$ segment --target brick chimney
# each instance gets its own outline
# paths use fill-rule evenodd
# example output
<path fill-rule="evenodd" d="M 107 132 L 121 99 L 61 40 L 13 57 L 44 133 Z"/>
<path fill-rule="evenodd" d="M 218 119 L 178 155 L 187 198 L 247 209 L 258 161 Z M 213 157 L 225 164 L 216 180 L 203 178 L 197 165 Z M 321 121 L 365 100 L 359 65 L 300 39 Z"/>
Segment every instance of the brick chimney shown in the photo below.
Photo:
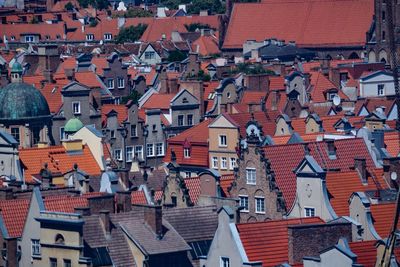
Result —
<path fill-rule="evenodd" d="M 144 211 L 144 220 L 153 231 L 156 235 L 158 239 L 161 239 L 163 235 L 162 224 L 162 207 L 158 205 L 156 206 L 146 205 Z"/>
<path fill-rule="evenodd" d="M 116 194 L 117 213 L 122 212 L 128 212 L 132 210 L 131 197 L 131 191 L 118 191 Z"/>
<path fill-rule="evenodd" d="M 366 166 L 366 159 L 364 158 L 356 158 L 358 157 L 354 158 L 354 167 L 357 172 L 358 172 L 360 179 L 361 177 L 362 183 L 367 183 L 368 174 Z"/>
<path fill-rule="evenodd" d="M 89 216 L 91 215 L 90 210 L 90 208 L 88 207 L 75 207 L 74 209 L 74 213 L 80 214 L 82 216 Z"/>
<path fill-rule="evenodd" d="M 100 218 L 102 222 L 104 229 L 106 233 L 106 237 L 110 237 L 111 233 L 112 225 L 110 217 L 110 211 L 108 210 L 100 210 Z"/>
<path fill-rule="evenodd" d="M 332 139 L 326 139 L 325 141 L 327 145 L 327 149 L 328 155 L 330 159 L 336 159 L 336 148 L 334 142 L 334 140 Z"/>
<path fill-rule="evenodd" d="M 75 80 L 75 70 L 73 69 L 65 69 L 65 76 L 66 76 L 68 80 L 73 81 Z"/>
<path fill-rule="evenodd" d="M 9 188 L 0 188 L 0 200 L 9 200 L 14 198 L 13 189 L 8 187 Z"/>
<path fill-rule="evenodd" d="M 101 210 L 107 209 L 108 210 L 114 214 L 115 208 L 114 194 L 108 194 L 108 195 L 104 195 L 92 197 L 88 198 L 88 201 L 91 215 L 92 214 L 99 214 Z"/>
<path fill-rule="evenodd" d="M 281 96 L 279 91 L 271 91 L 271 95 L 272 99 L 271 104 L 271 110 L 275 111 L 276 110 L 278 109 L 278 104 L 280 101 Z"/>

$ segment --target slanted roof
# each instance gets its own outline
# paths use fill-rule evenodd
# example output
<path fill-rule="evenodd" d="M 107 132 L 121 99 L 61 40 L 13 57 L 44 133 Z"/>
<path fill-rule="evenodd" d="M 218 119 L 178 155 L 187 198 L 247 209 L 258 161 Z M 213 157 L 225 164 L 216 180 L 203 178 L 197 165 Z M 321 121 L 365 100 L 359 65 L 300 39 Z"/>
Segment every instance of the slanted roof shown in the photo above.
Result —
<path fill-rule="evenodd" d="M 370 208 L 371 210 L 372 216 L 374 223 L 374 228 L 381 238 L 387 238 L 389 235 L 392 228 L 393 221 L 394 215 L 395 217 L 396 204 L 395 202 L 392 202 L 388 203 L 371 204 Z"/>
<path fill-rule="evenodd" d="M 11 200 L 0 200 L 0 213 L 5 227 L 9 237 L 14 238 L 21 237 L 25 223 L 28 212 L 30 201 L 30 199 L 15 199 Z"/>
<path fill-rule="evenodd" d="M 331 47 L 354 46 L 365 46 L 365 34 L 370 28 L 374 11 L 374 0 L 359 0 L 337 1 L 333 0 L 321 1 L 297 0 L 293 1 L 285 0 L 283 1 L 265 1 L 262 3 L 242 3 L 234 5 L 223 46 L 224 49 L 241 49 L 244 42 L 248 40 L 264 41 L 265 39 L 276 38 L 288 41 L 295 41 L 297 46 L 308 47 Z"/>
<path fill-rule="evenodd" d="M 368 241 L 350 242 L 349 244 L 351 251 L 357 255 L 357 262 L 358 264 L 362 264 L 364 266 L 375 266 L 377 254 L 377 250 L 375 246 L 376 242 L 376 240 L 372 240 L 374 241 Z"/>
<path fill-rule="evenodd" d="M 141 107 L 141 109 L 156 109 L 167 110 L 170 108 L 170 104 L 171 100 L 175 97 L 175 94 L 157 94 L 155 93 L 154 95 L 153 93 Z"/>
<path fill-rule="evenodd" d="M 264 267 L 275 266 L 289 261 L 289 246 L 288 227 L 292 225 L 307 224 L 319 224 L 323 223 L 322 219 L 315 217 L 310 218 L 294 219 L 287 219 L 272 221 L 237 224 L 236 226 L 242 243 L 249 261 L 262 261 Z"/>

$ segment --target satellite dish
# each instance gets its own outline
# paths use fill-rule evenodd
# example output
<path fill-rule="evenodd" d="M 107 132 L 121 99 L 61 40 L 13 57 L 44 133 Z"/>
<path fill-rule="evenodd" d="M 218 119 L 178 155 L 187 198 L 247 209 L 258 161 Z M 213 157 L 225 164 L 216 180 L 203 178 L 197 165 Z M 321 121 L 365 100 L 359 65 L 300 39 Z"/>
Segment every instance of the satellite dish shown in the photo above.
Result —
<path fill-rule="evenodd" d="M 333 103 L 335 106 L 339 106 L 341 102 L 341 100 L 339 96 L 337 95 L 335 95 L 333 99 Z"/>
<path fill-rule="evenodd" d="M 396 181 L 397 179 L 397 174 L 394 170 L 393 172 L 391 172 L 390 176 L 391 180 Z"/>

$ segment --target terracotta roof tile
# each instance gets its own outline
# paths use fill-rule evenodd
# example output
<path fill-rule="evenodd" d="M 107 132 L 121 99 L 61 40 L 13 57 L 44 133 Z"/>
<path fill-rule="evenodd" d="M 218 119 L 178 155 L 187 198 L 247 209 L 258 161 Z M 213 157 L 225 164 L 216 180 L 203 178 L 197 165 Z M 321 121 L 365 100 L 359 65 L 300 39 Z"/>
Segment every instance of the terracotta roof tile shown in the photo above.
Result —
<path fill-rule="evenodd" d="M 393 219 L 395 215 L 396 204 L 397 203 L 393 202 L 392 203 L 388 203 L 372 204 L 370 207 L 374 223 L 374 228 L 381 238 L 387 238 L 390 233 L 391 229 L 392 229 Z"/>
<path fill-rule="evenodd" d="M 270 76 L 269 79 L 269 90 L 272 91 L 278 91 L 285 90 L 286 86 L 285 85 L 285 81 L 284 77 L 280 76 Z"/>
<path fill-rule="evenodd" d="M 69 196 L 63 195 L 65 196 L 60 196 L 46 197 L 44 200 L 45 207 L 47 211 L 58 212 L 70 213 L 74 213 L 76 207 L 88 207 L 88 202 L 87 197 L 79 196 Z"/>
<path fill-rule="evenodd" d="M 288 226 L 302 224 L 318 224 L 323 222 L 320 218 L 314 217 L 309 218 L 280 220 L 278 221 L 272 221 L 238 224 L 236 226 L 249 261 L 262 261 L 264 267 L 275 266 L 289 261 L 289 257 L 288 253 L 289 249 Z"/>
<path fill-rule="evenodd" d="M 375 246 L 376 242 L 375 240 L 371 241 L 351 242 L 349 242 L 349 244 L 350 248 L 353 253 L 357 255 L 357 263 L 362 264 L 362 265 L 367 267 L 371 267 L 375 266 L 376 259 L 377 255 L 377 250 Z"/>
<path fill-rule="evenodd" d="M 251 40 L 262 41 L 268 38 L 276 38 L 288 41 L 295 41 L 297 45 L 302 46 L 318 47 L 335 46 L 359 46 L 365 44 L 365 33 L 370 27 L 374 10 L 374 1 L 370 0 L 328 1 L 311 1 L 300 0 L 296 1 L 275 1 L 271 3 L 257 3 L 235 4 L 232 13 L 223 46 L 223 48 L 242 48 L 243 43 L 247 40 Z"/>
<path fill-rule="evenodd" d="M 249 105 L 250 104 L 260 104 L 262 100 L 266 99 L 267 95 L 267 92 L 259 91 L 245 91 L 241 100 L 241 103 Z"/>
<path fill-rule="evenodd" d="M 156 109 L 169 110 L 170 106 L 170 102 L 175 96 L 175 94 L 153 94 L 141 107 L 141 109 Z"/>
<path fill-rule="evenodd" d="M 78 82 L 91 88 L 103 88 L 103 85 L 99 82 L 99 78 L 96 74 L 96 73 L 90 71 L 86 71 L 84 72 L 76 72 L 75 74 L 75 78 Z"/>
<path fill-rule="evenodd" d="M 188 191 L 191 201 L 195 204 L 196 204 L 200 195 L 201 191 L 200 186 L 200 178 L 198 177 L 194 177 L 190 178 L 185 178 L 184 181 L 189 191 L 189 193 Z"/>
<path fill-rule="evenodd" d="M 131 204 L 148 204 L 147 201 L 144 191 L 132 191 L 131 196 Z"/>
<path fill-rule="evenodd" d="M 225 175 L 222 175 L 220 179 L 220 185 L 223 192 L 226 197 L 227 197 L 231 194 L 229 194 L 228 189 L 231 185 L 231 184 L 234 180 L 234 174 L 229 174 Z"/>
<path fill-rule="evenodd" d="M 13 200 L 4 200 L 0 201 L 0 213 L 4 221 L 5 226 L 10 237 L 21 237 L 26 219 L 29 207 L 30 199 L 15 199 Z"/>
<path fill-rule="evenodd" d="M 106 104 L 103 104 L 101 108 L 102 121 L 105 122 L 107 121 L 107 117 L 106 115 L 113 110 L 118 113 L 117 114 L 118 121 L 120 124 L 127 119 L 127 109 L 125 105 Z"/>
<path fill-rule="evenodd" d="M 191 46 L 193 51 L 197 52 L 198 53 L 203 56 L 218 54 L 220 53 L 220 51 L 218 45 L 218 40 L 215 36 L 209 35 L 211 36 L 201 36 L 196 40 L 193 42 Z"/>

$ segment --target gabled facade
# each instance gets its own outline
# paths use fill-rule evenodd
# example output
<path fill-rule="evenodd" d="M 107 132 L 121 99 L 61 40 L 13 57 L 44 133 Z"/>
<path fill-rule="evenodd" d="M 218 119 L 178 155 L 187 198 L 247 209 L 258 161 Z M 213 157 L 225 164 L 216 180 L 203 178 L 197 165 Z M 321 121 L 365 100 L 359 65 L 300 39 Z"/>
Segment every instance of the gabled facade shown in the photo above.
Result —
<path fill-rule="evenodd" d="M 393 78 L 392 74 L 385 71 L 378 71 L 367 75 L 360 78 L 360 84 L 359 93 L 360 97 L 379 97 L 395 95 L 395 90 L 394 85 Z"/>
<path fill-rule="evenodd" d="M 141 61 L 147 64 L 151 65 L 155 65 L 161 63 L 162 59 L 162 57 L 161 56 L 153 46 L 153 45 L 149 43 L 145 49 L 143 51 L 139 57 Z"/>

